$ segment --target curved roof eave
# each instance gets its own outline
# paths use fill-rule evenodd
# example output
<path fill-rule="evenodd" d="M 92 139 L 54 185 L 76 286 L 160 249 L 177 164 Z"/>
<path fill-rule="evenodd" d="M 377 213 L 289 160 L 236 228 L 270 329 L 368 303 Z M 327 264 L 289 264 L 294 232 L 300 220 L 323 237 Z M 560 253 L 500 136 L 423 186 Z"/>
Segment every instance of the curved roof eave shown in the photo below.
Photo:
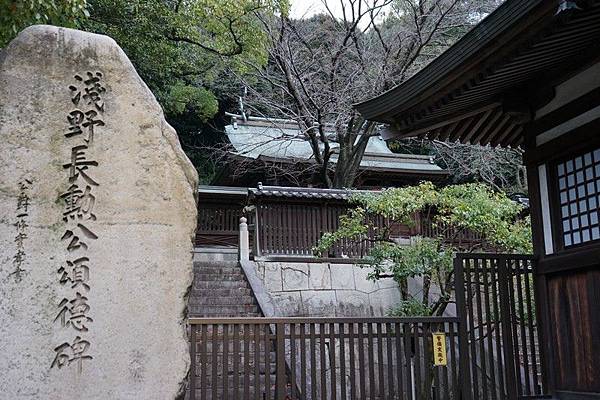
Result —
<path fill-rule="evenodd" d="M 405 110 L 423 100 L 431 94 L 444 89 L 452 81 L 448 76 L 454 72 L 464 71 L 467 64 L 472 63 L 474 58 L 478 59 L 482 57 L 483 49 L 491 43 L 499 41 L 504 42 L 510 40 L 506 36 L 514 36 L 518 32 L 511 32 L 512 28 L 518 24 L 523 22 L 535 8 L 540 7 L 546 12 L 558 9 L 558 1 L 538 0 L 507 0 L 471 30 L 457 42 L 420 71 L 406 81 L 376 97 L 354 105 L 358 112 L 367 119 L 387 123 L 393 122 L 393 115 L 401 109 Z"/>

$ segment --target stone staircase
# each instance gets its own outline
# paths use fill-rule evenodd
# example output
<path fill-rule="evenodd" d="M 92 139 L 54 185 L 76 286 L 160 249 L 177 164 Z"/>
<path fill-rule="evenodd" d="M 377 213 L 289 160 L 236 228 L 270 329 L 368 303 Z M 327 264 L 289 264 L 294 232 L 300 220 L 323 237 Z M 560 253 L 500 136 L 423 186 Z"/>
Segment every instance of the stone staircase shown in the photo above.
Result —
<path fill-rule="evenodd" d="M 241 267 L 236 260 L 225 258 L 218 259 L 204 259 L 194 261 L 194 280 L 188 303 L 188 314 L 190 318 L 258 317 L 263 316 L 251 288 Z M 275 353 L 273 348 L 270 352 L 270 362 L 267 366 L 263 360 L 256 364 L 254 351 L 249 351 L 247 361 L 240 345 L 239 364 L 239 374 L 235 376 L 232 361 L 234 355 L 230 353 L 225 369 L 223 359 L 223 334 L 219 330 L 217 342 L 210 340 L 203 347 L 201 341 L 197 342 L 196 351 L 197 358 L 196 399 L 215 400 L 225 398 L 235 399 L 241 396 L 252 398 L 259 392 L 259 399 L 264 397 L 267 378 L 271 387 L 275 381 Z M 246 386 L 242 365 L 249 365 L 248 382 Z M 212 326 L 207 327 L 207 338 L 213 338 Z M 215 377 L 212 363 L 216 359 L 217 368 Z M 234 393 L 234 383 L 238 383 L 239 393 Z M 264 346 L 264 335 L 260 334 L 261 347 Z M 252 339 L 249 344 L 253 349 L 255 344 Z M 227 395 L 223 391 L 224 386 L 229 389 Z M 203 371 L 202 365 L 203 359 L 206 364 Z M 189 399 L 189 391 L 185 397 Z M 242 327 L 240 335 L 244 334 Z M 244 390 L 250 391 L 244 395 Z"/>
<path fill-rule="evenodd" d="M 248 282 L 242 270 L 237 261 L 227 260 L 205 260 L 194 262 L 194 280 L 188 305 L 190 317 L 262 317 L 261 313 Z"/>

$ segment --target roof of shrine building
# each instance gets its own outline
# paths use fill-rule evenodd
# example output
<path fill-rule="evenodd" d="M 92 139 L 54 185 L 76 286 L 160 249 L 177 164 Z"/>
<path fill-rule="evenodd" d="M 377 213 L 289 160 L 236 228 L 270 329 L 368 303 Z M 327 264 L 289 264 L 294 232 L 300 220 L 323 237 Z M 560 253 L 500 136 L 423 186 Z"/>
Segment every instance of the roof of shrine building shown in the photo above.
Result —
<path fill-rule="evenodd" d="M 294 163 L 301 162 L 314 162 L 312 148 L 296 122 L 292 120 L 254 117 L 248 117 L 245 121 L 240 115 L 228 114 L 232 119 L 232 123 L 224 128 L 232 147 L 231 154 L 248 159 L 252 159 L 270 162 Z M 421 155 L 399 154 L 392 152 L 380 136 L 373 136 L 368 142 L 365 153 L 360 165 L 361 170 L 388 172 L 415 175 L 423 175 L 429 177 L 433 175 L 446 176 L 447 171 L 435 164 L 433 157 Z M 339 148 L 339 144 L 332 141 L 330 145 L 334 153 L 331 157 L 332 163 L 336 163 L 338 158 L 337 152 Z M 330 130 L 332 137 L 334 132 Z"/>
<path fill-rule="evenodd" d="M 555 87 L 568 79 L 577 71 L 587 67 L 598 60 L 600 36 L 600 0 L 507 0 L 446 51 L 408 80 L 377 97 L 356 105 L 356 109 L 367 119 L 390 124 L 382 133 L 383 138 L 401 138 L 422 135 L 434 139 L 486 145 L 518 146 L 524 143 L 524 125 L 549 113 L 545 106 L 555 97 Z M 598 79 L 597 74 L 587 78 Z"/>
<path fill-rule="evenodd" d="M 365 190 L 343 189 L 300 188 L 296 187 L 267 186 L 263 186 L 260 182 L 256 188 L 248 188 L 249 197 L 282 198 L 322 199 L 325 200 L 348 200 L 354 195 L 362 193 L 378 193 L 382 191 L 378 190 Z"/>
<path fill-rule="evenodd" d="M 380 190 L 333 189 L 302 187 L 268 186 L 259 182 L 257 186 L 248 188 L 244 187 L 234 187 L 207 185 L 199 185 L 198 190 L 200 194 L 205 196 L 216 195 L 227 195 L 240 197 L 261 198 L 283 198 L 306 199 L 339 200 L 349 200 L 353 195 L 361 193 L 378 193 L 382 191 Z"/>

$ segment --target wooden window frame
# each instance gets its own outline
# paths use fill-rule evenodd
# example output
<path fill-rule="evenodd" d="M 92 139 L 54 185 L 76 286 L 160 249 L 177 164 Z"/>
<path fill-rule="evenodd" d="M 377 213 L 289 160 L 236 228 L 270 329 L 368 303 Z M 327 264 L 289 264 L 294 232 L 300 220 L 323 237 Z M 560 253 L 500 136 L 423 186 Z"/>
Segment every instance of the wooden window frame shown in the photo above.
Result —
<path fill-rule="evenodd" d="M 591 151 L 600 148 L 600 118 L 573 130 L 539 147 L 531 148 L 526 161 L 530 165 L 546 164 L 546 171 L 550 211 L 551 231 L 554 249 L 553 254 L 541 255 L 539 268 L 545 272 L 576 269 L 598 264 L 595 260 L 600 259 L 600 239 L 590 241 L 570 246 L 565 248 L 562 233 L 562 225 L 559 192 L 559 184 L 557 176 L 557 165 L 564 161 L 572 159 Z M 535 197 L 539 198 L 540 194 L 536 193 Z M 538 181 L 536 187 L 540 185 Z"/>

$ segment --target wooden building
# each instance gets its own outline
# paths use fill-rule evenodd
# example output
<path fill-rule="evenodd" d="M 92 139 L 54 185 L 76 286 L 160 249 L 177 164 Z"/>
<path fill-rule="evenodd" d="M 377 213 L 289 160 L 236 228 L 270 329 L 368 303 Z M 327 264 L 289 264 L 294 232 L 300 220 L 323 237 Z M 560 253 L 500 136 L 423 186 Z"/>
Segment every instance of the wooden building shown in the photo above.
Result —
<path fill-rule="evenodd" d="M 600 399 L 600 239 L 600 1 L 508 0 L 451 48 L 406 82 L 378 97 L 357 105 L 359 112 L 368 119 L 388 124 L 385 134 L 386 138 L 400 138 L 424 135 L 433 139 L 494 146 L 520 146 L 525 152 L 532 212 L 533 236 L 536 260 L 535 283 L 538 297 L 537 312 L 542 325 L 544 362 L 551 394 L 560 399 Z"/>
<path fill-rule="evenodd" d="M 377 191 L 366 191 L 342 189 L 298 188 L 293 187 L 267 186 L 261 184 L 253 188 L 244 188 L 200 185 L 199 190 L 198 225 L 196 235 L 196 247 L 237 247 L 239 238 L 239 223 L 241 217 L 246 217 L 251 232 L 250 239 L 253 259 L 281 259 L 290 261 L 314 257 L 313 250 L 324 233 L 338 230 L 340 216 L 346 214 L 354 205 L 350 200 L 353 195 L 359 193 L 377 193 Z M 482 236 L 470 231 L 457 229 L 445 224 L 434 223 L 430 216 L 415 214 L 414 223 L 409 226 L 389 221 L 379 220 L 378 224 L 392 227 L 391 237 L 399 241 L 406 241 L 415 236 L 435 237 L 445 240 L 462 249 L 471 248 L 488 249 Z M 367 255 L 372 245 L 369 240 L 361 241 L 347 241 L 336 244 L 324 258 L 343 258 L 349 261 L 360 259 Z"/>
<path fill-rule="evenodd" d="M 219 171 L 211 184 L 221 186 L 256 187 L 260 181 L 265 185 L 293 187 L 322 187 L 318 166 L 315 161 L 311 146 L 295 121 L 269 118 L 249 117 L 245 119 L 238 115 L 228 114 L 231 118 L 231 123 L 224 128 L 230 145 L 226 153 L 227 165 Z M 355 187 L 363 189 L 376 189 L 384 187 L 403 186 L 417 183 L 424 180 L 438 182 L 447 178 L 449 172 L 435 164 L 433 157 L 425 155 L 397 154 L 391 151 L 381 137 L 375 136 L 370 139 L 360 165 Z M 338 158 L 339 144 L 335 142 L 335 133 L 328 127 L 329 140 L 332 149 L 331 164 L 335 165 Z"/>

